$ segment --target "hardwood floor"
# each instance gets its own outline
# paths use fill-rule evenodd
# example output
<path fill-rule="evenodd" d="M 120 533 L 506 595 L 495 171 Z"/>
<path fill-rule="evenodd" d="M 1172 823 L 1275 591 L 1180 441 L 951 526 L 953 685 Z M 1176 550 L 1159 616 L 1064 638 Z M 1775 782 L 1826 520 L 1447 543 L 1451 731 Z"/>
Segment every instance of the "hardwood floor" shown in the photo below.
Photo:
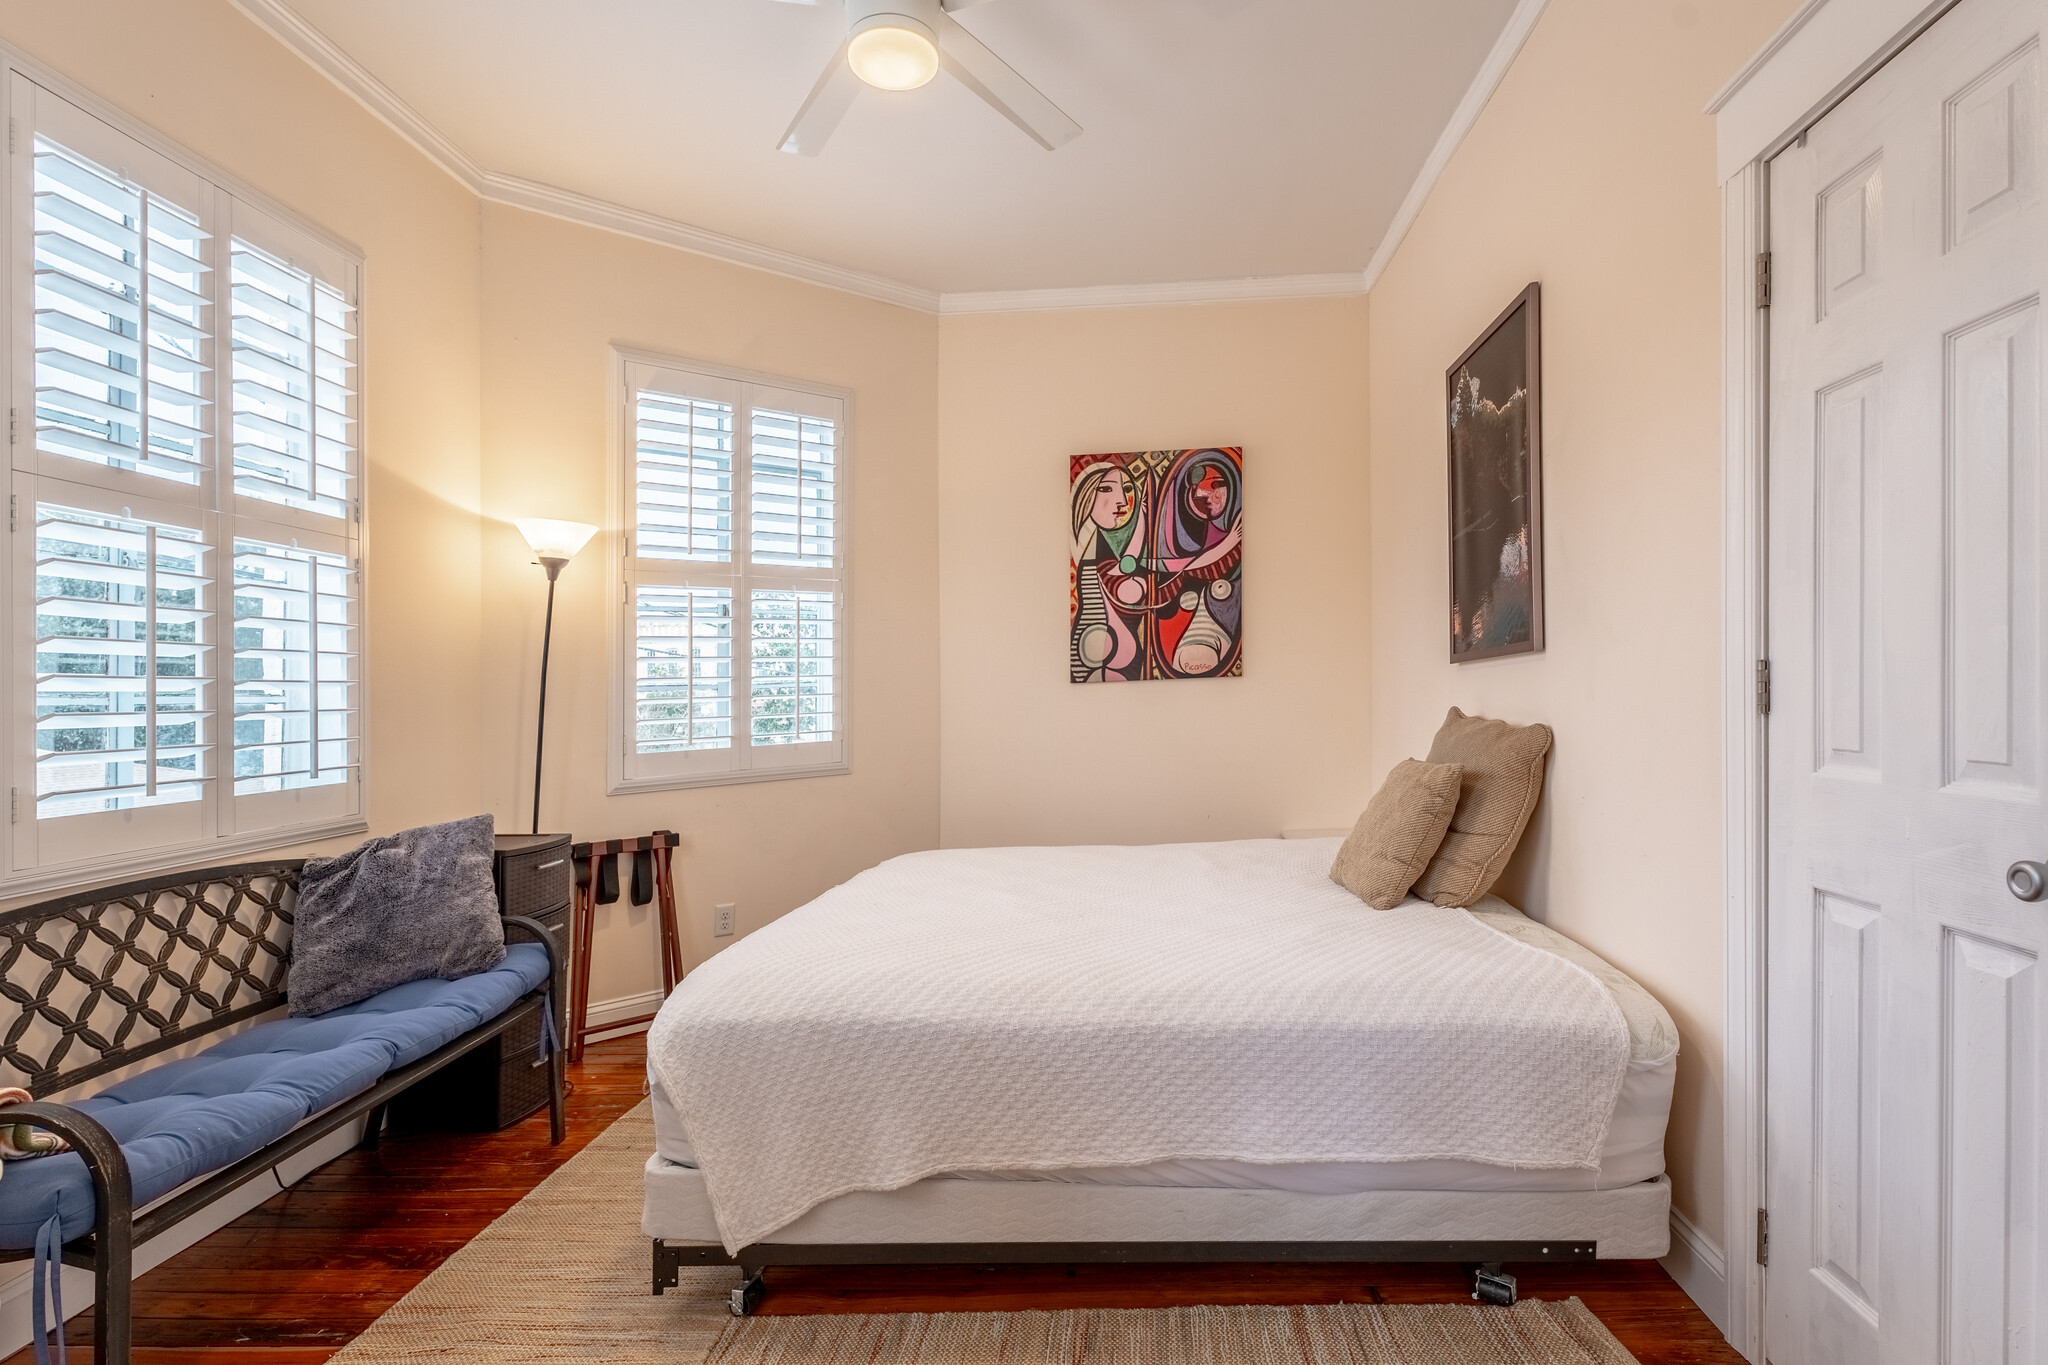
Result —
<path fill-rule="evenodd" d="M 485 1134 L 387 1134 L 377 1148 L 349 1153 L 141 1278 L 136 1285 L 136 1365 L 318 1365 L 379 1316 L 438 1265 L 642 1097 L 643 1038 L 593 1044 L 572 1074 L 568 1140 L 549 1148 L 544 1113 L 506 1130 Z M 1204 1265 L 874 1269 L 784 1268 L 770 1271 L 764 1313 L 881 1312 L 1319 1302 L 1469 1302 L 1469 1277 L 1457 1266 L 1403 1265 L 1292 1266 Z M 1620 1262 L 1580 1267 L 1512 1266 L 1527 1297 L 1579 1296 L 1645 1365 L 1741 1365 L 1741 1358 L 1655 1263 Z M 84 1347 L 91 1341 L 88 1314 L 72 1321 L 68 1340 Z M 30 1365 L 26 1348 L 4 1365 Z"/>

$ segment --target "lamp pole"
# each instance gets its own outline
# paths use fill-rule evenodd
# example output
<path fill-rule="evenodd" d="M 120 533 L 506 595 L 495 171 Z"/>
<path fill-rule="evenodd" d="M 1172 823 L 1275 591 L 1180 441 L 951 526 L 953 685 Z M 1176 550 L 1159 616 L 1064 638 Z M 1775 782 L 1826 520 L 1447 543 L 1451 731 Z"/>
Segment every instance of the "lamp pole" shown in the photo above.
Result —
<path fill-rule="evenodd" d="M 556 582 L 562 570 L 596 532 L 597 527 L 588 524 L 544 518 L 520 518 L 514 522 L 534 552 L 548 579 L 548 593 L 543 642 L 536 736 L 532 832 L 538 835 L 545 736 L 546 698 L 551 648 L 552 624 Z"/>
<path fill-rule="evenodd" d="M 532 827 L 531 833 L 540 833 L 539 822 L 544 745 L 547 687 L 551 646 L 552 619 L 556 582 L 561 571 L 569 561 L 566 557 L 542 555 L 538 557 L 547 575 L 548 589 L 538 707 Z"/>

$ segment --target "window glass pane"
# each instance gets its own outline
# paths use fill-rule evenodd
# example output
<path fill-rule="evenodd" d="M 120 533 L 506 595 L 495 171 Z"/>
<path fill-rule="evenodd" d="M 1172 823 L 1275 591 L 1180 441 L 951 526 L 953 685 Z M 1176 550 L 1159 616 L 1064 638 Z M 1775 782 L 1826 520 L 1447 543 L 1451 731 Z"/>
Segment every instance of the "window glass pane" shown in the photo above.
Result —
<path fill-rule="evenodd" d="M 37 507 L 35 605 L 36 812 L 38 819 L 200 800 L 207 775 L 208 695 L 207 549 L 196 530 L 42 504 Z"/>
<path fill-rule="evenodd" d="M 732 747 L 733 599 L 730 589 L 643 587 L 639 590 L 636 615 L 634 748 L 641 754 L 672 753 Z"/>
<path fill-rule="evenodd" d="M 752 592 L 750 706 L 752 744 L 765 745 L 830 741 L 834 731 L 835 602 L 832 592 L 759 590 Z"/>
<path fill-rule="evenodd" d="M 239 538 L 235 542 L 233 593 L 234 636 L 233 769 L 236 796 L 343 783 L 359 760 L 357 743 L 354 574 L 343 557 Z"/>
<path fill-rule="evenodd" d="M 354 310 L 340 290 L 237 238 L 231 249 L 234 492 L 339 518 L 346 516 L 353 495 L 354 417 Z"/>
<path fill-rule="evenodd" d="M 199 479 L 205 428 L 202 393 L 208 321 L 204 233 L 191 212 L 138 189 L 43 137 L 35 140 L 33 338 L 35 353 L 35 438 L 38 451 L 192 484 Z"/>
<path fill-rule="evenodd" d="M 830 568 L 835 564 L 835 424 L 824 419 L 766 410 L 752 412 L 750 534 L 752 559 L 759 564 Z"/>
<path fill-rule="evenodd" d="M 734 412 L 730 404 L 711 403 L 642 390 L 636 396 L 636 554 L 639 558 L 726 562 L 732 558 Z"/>

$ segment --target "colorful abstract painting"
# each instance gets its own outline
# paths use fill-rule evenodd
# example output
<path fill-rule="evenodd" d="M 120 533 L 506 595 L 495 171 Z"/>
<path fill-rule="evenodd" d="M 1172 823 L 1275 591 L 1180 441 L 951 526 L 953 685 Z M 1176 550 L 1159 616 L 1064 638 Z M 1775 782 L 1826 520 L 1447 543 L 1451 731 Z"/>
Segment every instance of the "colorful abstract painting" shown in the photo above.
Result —
<path fill-rule="evenodd" d="M 1076 683 L 1239 676 L 1242 671 L 1242 450 L 1235 447 L 1076 456 L 1070 461 L 1071 563 L 1070 588 L 1070 679 Z"/>

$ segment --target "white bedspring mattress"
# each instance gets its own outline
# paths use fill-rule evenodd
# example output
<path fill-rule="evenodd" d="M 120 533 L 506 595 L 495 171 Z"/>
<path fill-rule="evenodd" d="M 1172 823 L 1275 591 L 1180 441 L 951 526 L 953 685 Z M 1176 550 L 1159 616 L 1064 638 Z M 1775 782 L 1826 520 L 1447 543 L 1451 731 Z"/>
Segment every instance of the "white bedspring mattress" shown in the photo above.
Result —
<path fill-rule="evenodd" d="M 931 1180 L 1277 1191 L 1314 1195 L 1401 1191 L 1533 1193 L 1618 1190 L 1658 1178 L 1665 1170 L 1663 1146 L 1676 1071 L 1677 1033 L 1668 1013 L 1633 980 L 1580 945 L 1526 917 L 1499 899 L 1487 896 L 1472 912 L 1476 919 L 1503 934 L 1566 959 L 1590 971 L 1614 999 L 1629 1026 L 1630 1059 L 1612 1115 L 1598 1168 L 1518 1169 L 1468 1161 L 1261 1163 L 1238 1161 L 1165 1161 L 1136 1166 L 951 1172 Z M 680 1116 L 650 1066 L 649 1081 L 656 1132 L 656 1159 L 677 1176 L 698 1164 Z"/>

